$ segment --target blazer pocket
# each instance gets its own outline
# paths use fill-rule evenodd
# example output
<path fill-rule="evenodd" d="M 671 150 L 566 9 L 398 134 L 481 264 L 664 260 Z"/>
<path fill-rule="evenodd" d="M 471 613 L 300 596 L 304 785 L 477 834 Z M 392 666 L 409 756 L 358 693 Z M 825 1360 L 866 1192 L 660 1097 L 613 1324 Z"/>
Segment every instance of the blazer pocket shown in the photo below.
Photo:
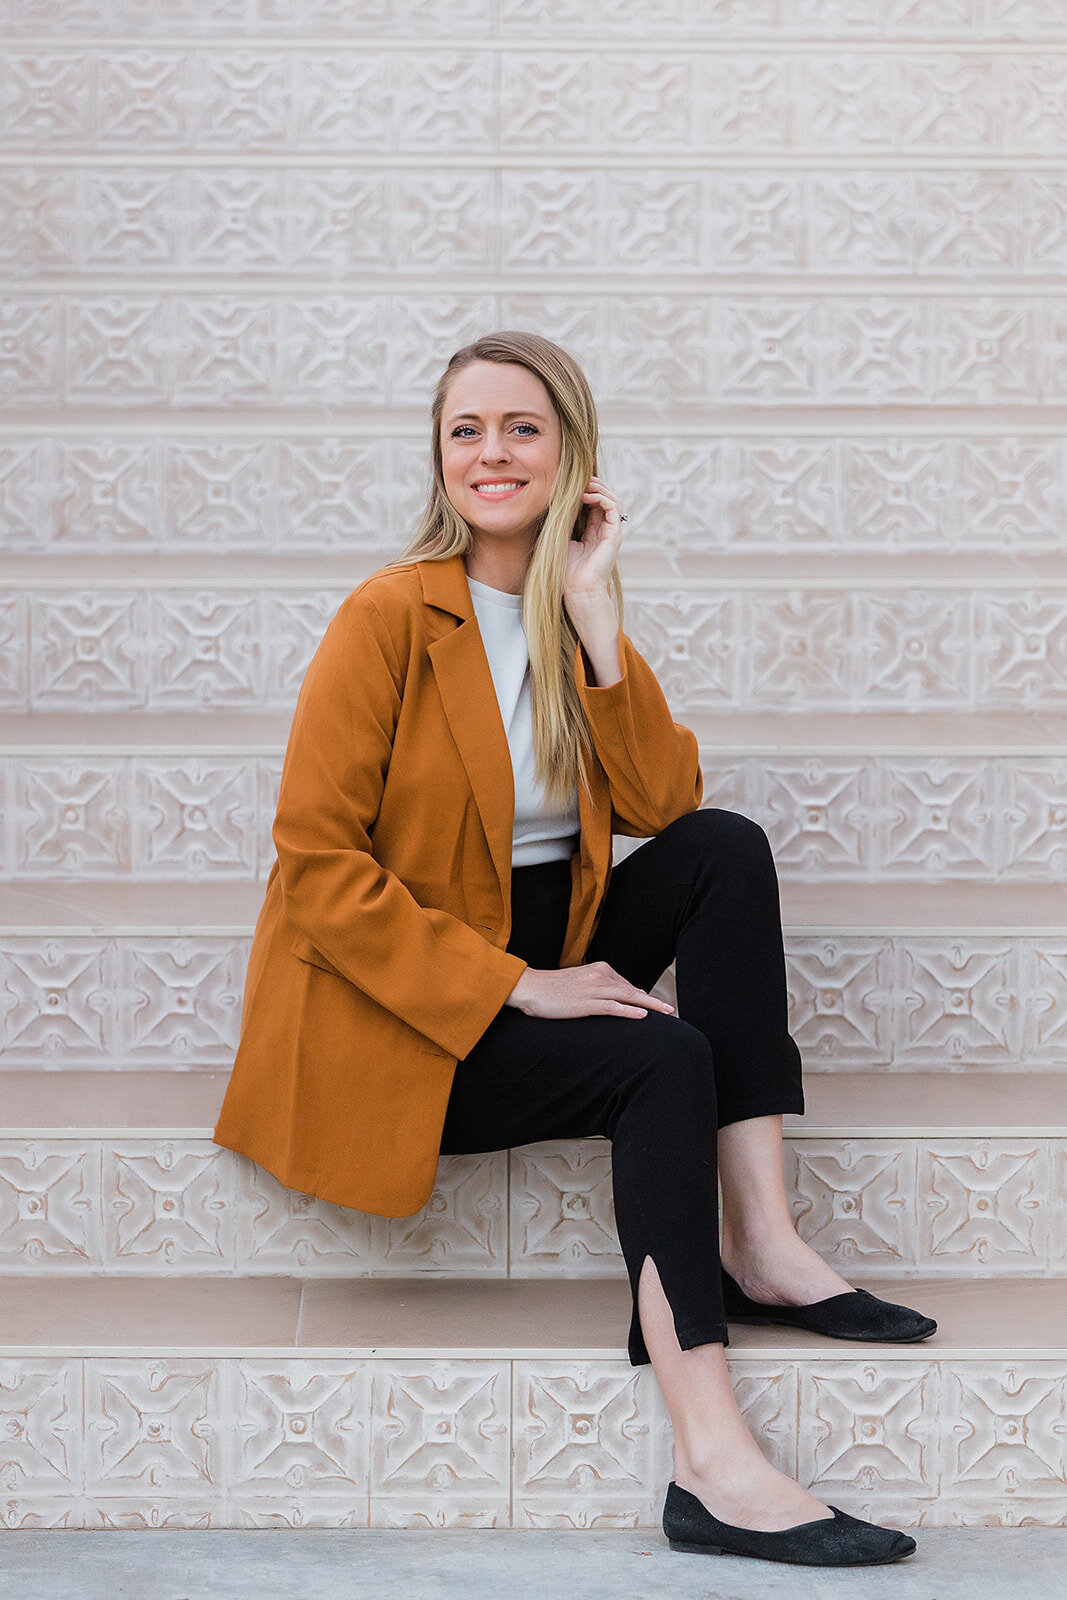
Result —
<path fill-rule="evenodd" d="M 300 960 L 344 979 L 344 974 L 320 952 L 302 931 L 297 931 L 291 940 L 289 948 Z"/>

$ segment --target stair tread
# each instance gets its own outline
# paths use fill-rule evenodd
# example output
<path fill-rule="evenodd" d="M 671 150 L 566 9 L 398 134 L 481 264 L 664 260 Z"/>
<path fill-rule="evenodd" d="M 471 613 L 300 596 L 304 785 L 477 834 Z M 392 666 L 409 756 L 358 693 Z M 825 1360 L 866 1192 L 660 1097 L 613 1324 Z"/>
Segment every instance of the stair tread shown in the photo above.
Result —
<path fill-rule="evenodd" d="M 1067 713 L 1035 707 L 1024 712 L 938 710 L 907 712 L 798 711 L 790 713 L 719 712 L 678 706 L 675 716 L 698 735 L 705 765 L 728 753 L 844 753 L 862 755 L 922 752 L 1000 756 L 1010 753 L 1060 754 L 1067 745 Z M 292 711 L 212 709 L 189 711 L 123 710 L 87 705 L 83 711 L 0 712 L 0 748 L 46 752 L 121 752 L 162 750 L 197 756 L 212 752 L 261 754 L 281 758 L 288 740 Z"/>
<path fill-rule="evenodd" d="M 970 930 L 1061 931 L 1067 923 L 1067 884 L 1052 882 L 803 882 L 784 880 L 780 884 L 783 921 L 788 929 L 866 930 L 876 937 L 900 931 L 942 930 L 963 934 Z M 108 879 L 19 881 L 0 884 L 0 933 L 52 930 L 99 934 L 156 930 L 173 935 L 201 928 L 208 932 L 252 933 L 263 900 L 264 882 L 248 878 L 234 880 L 164 881 Z"/>
<path fill-rule="evenodd" d="M 333 1350 L 343 1353 L 515 1357 L 527 1351 L 624 1356 L 631 1301 L 626 1277 L 596 1279 L 393 1277 L 300 1280 L 292 1278 L 199 1278 L 184 1276 L 165 1278 L 48 1278 L 8 1280 L 0 1324 L 0 1353 L 63 1349 L 77 1353 L 143 1350 L 276 1350 L 294 1355 Z M 895 1345 L 824 1339 L 795 1328 L 733 1324 L 730 1330 L 730 1356 L 748 1358 L 806 1350 L 839 1360 L 932 1359 L 1009 1353 L 1013 1358 L 1059 1358 L 1067 1348 L 1067 1279 L 949 1280 L 920 1275 L 905 1282 L 856 1277 L 849 1280 L 889 1300 L 914 1306 L 938 1320 L 938 1333 L 917 1345 Z"/>
<path fill-rule="evenodd" d="M 652 592 L 682 588 L 682 581 L 669 570 L 672 558 L 691 568 L 703 553 L 706 584 L 719 588 L 753 581 L 784 589 L 823 584 L 921 589 L 927 584 L 949 585 L 956 590 L 1029 586 L 1060 586 L 1067 582 L 1067 565 L 1062 551 L 970 551 L 965 562 L 957 551 L 908 550 L 904 571 L 900 551 L 856 548 L 849 550 L 684 550 L 657 551 L 656 578 L 634 576 L 647 564 L 649 553 L 637 546 L 620 554 L 620 572 L 627 587 Z M 268 550 L 127 550 L 71 551 L 57 546 L 55 551 L 0 554 L 0 588 L 44 584 L 61 588 L 121 586 L 145 583 L 185 588 L 245 586 L 251 591 L 281 583 L 302 589 L 352 588 L 387 566 L 400 552 L 362 549 L 281 552 Z"/>
<path fill-rule="evenodd" d="M 806 1114 L 785 1117 L 786 1133 L 812 1137 L 868 1132 L 873 1136 L 920 1136 L 958 1130 L 968 1136 L 1004 1136 L 1008 1130 L 1024 1130 L 1030 1135 L 1067 1137 L 1067 1079 L 1058 1072 L 999 1074 L 979 1071 L 906 1073 L 845 1072 L 809 1073 L 805 1079 Z M 22 1130 L 104 1130 L 119 1134 L 128 1129 L 183 1132 L 211 1138 L 228 1079 L 226 1071 L 128 1069 L 116 1070 L 14 1070 L 1 1074 L 0 1134 L 16 1137 Z"/>

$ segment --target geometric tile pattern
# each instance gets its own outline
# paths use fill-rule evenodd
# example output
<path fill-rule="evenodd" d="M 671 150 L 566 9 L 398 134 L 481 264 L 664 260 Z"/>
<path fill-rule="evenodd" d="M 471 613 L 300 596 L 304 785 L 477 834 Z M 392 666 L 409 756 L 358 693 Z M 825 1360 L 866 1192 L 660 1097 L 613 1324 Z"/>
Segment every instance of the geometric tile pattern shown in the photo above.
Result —
<path fill-rule="evenodd" d="M 0 1139 L 0 1272 L 16 1276 L 296 1276 L 302 1278 L 378 1276 L 620 1277 L 625 1271 L 615 1224 L 609 1140 L 552 1140 L 484 1154 L 441 1156 L 432 1197 L 412 1218 L 385 1218 L 336 1205 L 287 1188 L 251 1160 L 203 1139 L 32 1137 Z M 949 1278 L 1065 1275 L 1067 1265 L 1067 1141 L 1051 1137 L 952 1136 L 823 1138 L 798 1134 L 784 1141 L 785 1178 L 799 1234 L 846 1275 L 908 1278 L 918 1272 Z"/>
<path fill-rule="evenodd" d="M 1055 1071 L 1067 1068 L 1067 936 L 1002 933 L 819 933 L 785 930 L 791 1030 L 802 1052 L 806 1071 Z M 6 935 L 0 953 L 0 1069 L 229 1069 L 239 1041 L 240 1005 L 251 938 L 227 935 L 42 935 L 18 932 Z M 676 1004 L 674 963 L 654 987 L 656 993 Z"/>
<path fill-rule="evenodd" d="M 700 420 L 710 402 L 751 411 L 772 404 L 800 407 L 962 406 L 982 412 L 1009 404 L 1054 405 L 1059 400 L 1067 351 L 1067 297 L 989 292 L 974 297 L 939 291 L 845 295 L 812 289 L 716 292 L 688 285 L 678 294 L 659 293 L 580 288 L 563 293 L 468 288 L 461 274 L 453 290 L 363 290 L 263 293 L 241 284 L 228 293 L 143 287 L 121 298 L 98 291 L 9 290 L 5 302 L 6 341 L 0 356 L 2 409 L 16 415 L 62 406 L 114 412 L 144 406 L 219 411 L 305 408 L 317 418 L 320 407 L 424 407 L 438 371 L 452 350 L 487 327 L 534 326 L 574 351 L 604 407 L 665 405 Z M 1052 149 L 1067 150 L 1067 124 L 1059 114 Z M 556 99 L 548 131 L 557 136 Z"/>
<path fill-rule="evenodd" d="M 785 423 L 773 438 L 747 437 L 734 419 L 693 434 L 661 441 L 652 427 L 635 434 L 616 424 L 603 439 L 602 471 L 628 509 L 628 533 L 619 563 L 633 577 L 687 576 L 701 584 L 713 553 L 941 551 L 1058 552 L 1067 497 L 1067 440 L 1015 430 L 1011 437 L 898 434 L 883 426 L 871 437 L 826 425 L 820 434 L 796 437 Z M 344 553 L 354 560 L 353 582 L 400 549 L 424 499 L 425 442 L 397 425 L 392 434 L 367 440 L 340 430 L 309 440 L 265 421 L 252 440 L 215 422 L 208 437 L 197 437 L 177 421 L 166 431 L 65 437 L 62 431 L 0 439 L 0 507 L 6 551 L 45 554 L 248 553 Z M 28 689 L 34 701 L 50 684 L 45 675 Z M 1067 241 L 1067 190 L 1062 236 Z"/>
<path fill-rule="evenodd" d="M 327 155 L 319 166 L 142 167 L 135 164 L 76 169 L 23 163 L 0 172 L 0 210 L 11 222 L 0 239 L 0 268 L 17 271 L 31 254 L 38 274 L 102 274 L 118 269 L 145 279 L 182 270 L 240 281 L 246 273 L 371 274 L 425 271 L 512 272 L 603 276 L 610 232 L 612 276 L 655 276 L 665 287 L 691 273 L 731 275 L 757 271 L 772 282 L 800 275 L 817 259 L 821 276 L 894 280 L 920 273 L 929 280 L 980 270 L 986 278 L 1038 279 L 1062 270 L 1067 259 L 1061 174 L 1023 169 L 884 171 L 875 166 L 699 170 L 597 163 L 578 166 L 442 166 L 427 170 L 416 163 L 377 168 L 331 166 Z M 1040 216 L 1042 226 L 1020 230 L 1016 217 Z"/>
<path fill-rule="evenodd" d="M 37 1357 L 0 1360 L 2 1526 L 16 1528 L 524 1527 L 658 1527 L 664 1489 L 674 1470 L 669 1417 L 651 1369 L 616 1359 L 426 1359 L 267 1357 Z M 728 1357 L 741 1407 L 768 1457 L 818 1495 L 859 1515 L 914 1527 L 1067 1525 L 1066 1376 L 1057 1362 L 992 1358 L 858 1362 L 836 1357 L 799 1359 Z"/>
<path fill-rule="evenodd" d="M 449 145 L 475 153 L 625 153 L 656 145 L 665 156 L 743 150 L 747 155 L 792 148 L 804 153 L 905 155 L 1063 153 L 1066 133 L 1051 90 L 1060 80 L 1056 54 L 1013 54 L 1009 43 L 960 55 L 888 46 L 857 59 L 826 41 L 819 53 L 764 46 L 725 52 L 688 49 L 643 37 L 641 51 L 591 49 L 588 41 L 547 49 L 535 35 L 521 50 L 501 50 L 498 70 L 489 70 L 481 52 L 406 47 L 403 40 L 368 52 L 339 39 L 325 59 L 301 38 L 284 51 L 258 50 L 254 38 L 236 48 L 222 39 L 206 54 L 185 43 L 85 46 L 55 43 L 26 55 L 13 51 L 8 68 L 6 144 L 13 150 L 51 146 L 58 151 L 178 153 L 275 153 L 286 139 L 299 152 L 415 153 Z M 42 74 L 63 87 L 51 98 L 38 93 Z M 586 98 L 574 90 L 593 75 L 598 94 Z M 248 104 L 248 83 L 255 83 L 254 112 Z"/>
<path fill-rule="evenodd" d="M 1019 590 L 924 588 L 919 578 L 906 591 L 859 585 L 849 590 L 803 587 L 763 589 L 718 582 L 712 594 L 682 587 L 665 594 L 634 587 L 627 596 L 625 630 L 656 673 L 675 715 L 747 713 L 1067 710 L 1067 589 Z M 0 710 L 60 712 L 247 710 L 291 711 L 310 658 L 348 589 L 138 587 L 121 581 L 67 589 L 12 588 L 0 609 Z"/>
<path fill-rule="evenodd" d="M 780 878 L 802 882 L 969 881 L 1062 882 L 1067 873 L 1067 757 L 1037 753 L 1017 756 L 864 754 L 738 753 L 720 748 L 701 750 L 705 805 L 738 811 L 760 823 L 769 835 Z M 23 881 L 134 879 L 140 881 L 265 881 L 276 857 L 272 834 L 282 758 L 257 754 L 127 755 L 82 750 L 61 754 L 30 752 L 0 760 L 0 799 L 7 827 L 0 845 L 0 879 Z"/>

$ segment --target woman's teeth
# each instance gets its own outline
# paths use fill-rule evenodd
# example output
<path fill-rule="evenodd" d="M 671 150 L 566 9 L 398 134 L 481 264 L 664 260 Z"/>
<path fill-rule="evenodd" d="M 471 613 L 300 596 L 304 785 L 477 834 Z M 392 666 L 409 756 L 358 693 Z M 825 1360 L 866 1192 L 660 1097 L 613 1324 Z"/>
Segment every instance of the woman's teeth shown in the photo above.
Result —
<path fill-rule="evenodd" d="M 518 482 L 510 482 L 491 485 L 475 485 L 476 492 L 486 496 L 491 496 L 495 494 L 501 494 L 513 491 L 524 485 Z"/>

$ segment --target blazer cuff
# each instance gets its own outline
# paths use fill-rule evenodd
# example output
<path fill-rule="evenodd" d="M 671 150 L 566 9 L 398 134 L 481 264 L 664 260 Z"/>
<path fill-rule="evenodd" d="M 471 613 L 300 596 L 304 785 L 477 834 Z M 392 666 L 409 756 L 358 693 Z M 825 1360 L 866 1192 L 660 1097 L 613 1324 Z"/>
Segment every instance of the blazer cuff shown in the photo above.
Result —
<path fill-rule="evenodd" d="M 461 1020 L 457 1020 L 437 1033 L 437 1040 L 448 1054 L 461 1061 L 469 1054 L 502 1008 L 529 963 L 514 953 L 502 950 L 487 941 L 487 972 L 472 1008 Z"/>

